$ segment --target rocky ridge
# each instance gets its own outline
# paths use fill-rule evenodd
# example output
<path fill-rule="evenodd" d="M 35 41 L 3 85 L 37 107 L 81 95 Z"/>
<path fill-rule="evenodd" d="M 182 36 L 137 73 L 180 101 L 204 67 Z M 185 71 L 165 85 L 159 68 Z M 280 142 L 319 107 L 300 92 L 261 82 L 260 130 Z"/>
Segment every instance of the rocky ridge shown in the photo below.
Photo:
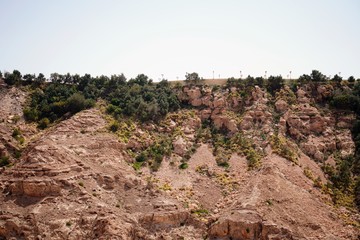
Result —
<path fill-rule="evenodd" d="M 210 87 L 184 87 L 179 93 L 179 99 L 192 106 L 193 110 L 185 110 L 169 115 L 157 125 L 151 123 L 144 125 L 123 123 L 129 133 L 125 138 L 121 131 L 114 135 L 107 130 L 108 120 L 100 110 L 95 108 L 81 112 L 31 139 L 29 134 L 20 159 L 15 161 L 14 166 L 4 169 L 0 176 L 1 180 L 0 237 L 12 239 L 200 239 L 206 237 L 210 239 L 357 239 L 358 230 L 345 223 L 341 217 L 343 213 L 331 205 L 329 197 L 313 186 L 315 182 L 304 174 L 304 169 L 308 169 L 314 176 L 325 182 L 326 177 L 318 164 L 330 160 L 335 151 L 345 155 L 354 151 L 354 146 L 349 129 L 354 118 L 352 114 L 342 115 L 316 107 L 314 100 L 306 93 L 306 89 L 299 89 L 295 95 L 287 88 L 283 89 L 273 105 L 263 90 L 256 86 L 252 93 L 245 97 L 236 89 L 212 91 Z M 254 146 L 264 153 L 260 168 L 248 170 L 246 157 L 233 152 L 230 158 L 228 168 L 218 167 L 211 144 L 204 142 L 196 142 L 196 133 L 204 120 L 210 120 L 216 128 L 225 130 L 232 134 L 239 132 L 252 139 Z M 157 172 L 143 166 L 140 170 L 133 169 L 134 158 L 132 154 L 142 150 L 154 143 L 156 136 L 171 135 L 173 150 L 172 155 L 164 157 Z M 282 135 L 296 150 L 297 160 L 296 164 L 276 154 L 267 136 Z M 180 170 L 178 166 L 196 143 L 197 147 L 188 160 L 188 168 Z M 14 123 L 3 121 L 1 126 L 9 141 Z M 0 109 L 10 115 L 21 114 L 21 103 L 18 110 Z M 2 89 L 3 93 L 13 100 L 17 97 L 8 89 Z M 319 89 L 319 95 L 324 97 L 329 89 Z M 2 106 L 11 106 L 23 101 L 10 102 Z M 21 119 L 18 125 L 24 124 L 24 133 L 27 126 Z M 14 148 L 19 148 L 19 144 L 14 140 Z M 11 151 L 10 147 L 4 146 L 5 151 Z"/>

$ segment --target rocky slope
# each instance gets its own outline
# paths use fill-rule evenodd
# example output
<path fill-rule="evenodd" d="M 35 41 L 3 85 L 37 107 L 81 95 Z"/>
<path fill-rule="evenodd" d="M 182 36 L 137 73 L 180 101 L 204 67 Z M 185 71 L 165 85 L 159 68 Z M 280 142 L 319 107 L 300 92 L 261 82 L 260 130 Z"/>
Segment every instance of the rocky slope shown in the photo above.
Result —
<path fill-rule="evenodd" d="M 205 239 L 358 239 L 359 230 L 348 223 L 357 219 L 355 214 L 343 208 L 334 207 L 329 196 L 314 185 L 316 179 L 323 185 L 326 181 L 326 176 L 320 167 L 324 162 L 334 164 L 334 152 L 345 155 L 354 152 L 354 146 L 349 129 L 355 117 L 350 114 L 339 114 L 317 106 L 305 89 L 299 89 L 295 95 L 289 88 L 283 89 L 273 104 L 265 92 L 257 87 L 246 98 L 236 89 L 212 91 L 210 87 L 184 87 L 178 94 L 180 100 L 192 106 L 192 110 L 184 110 L 170 114 L 158 124 L 146 124 L 124 121 L 116 134 L 108 132 L 109 117 L 104 114 L 101 106 L 82 112 L 40 133 L 22 120 L 22 106 L 27 93 L 2 87 L 0 110 L 4 119 L 0 125 L 2 136 L 2 155 L 11 155 L 14 165 L 3 169 L 0 176 L 0 238 L 12 239 Z M 241 133 L 261 157 L 257 167 L 248 169 L 249 152 L 218 148 L 204 133 L 199 138 L 199 132 L 208 119 L 217 129 L 225 131 L 231 136 Z M 135 156 L 164 136 L 169 137 L 173 146 L 172 155 L 164 157 L 156 172 L 144 164 L 141 168 L 135 167 Z M 21 128 L 26 142 L 21 144 L 11 136 L 15 127 Z M 226 155 L 227 169 L 218 165 L 220 152 Z M 18 161 L 12 156 L 16 148 L 24 151 Z M 291 154 L 285 155 L 279 150 L 279 146 L 288 148 Z M 326 89 L 319 89 L 319 97 L 326 94 Z M 20 119 L 15 124 L 12 115 L 19 115 Z M 272 135 L 284 142 L 274 143 Z M 185 169 L 178 168 L 181 163 L 187 163 Z"/>

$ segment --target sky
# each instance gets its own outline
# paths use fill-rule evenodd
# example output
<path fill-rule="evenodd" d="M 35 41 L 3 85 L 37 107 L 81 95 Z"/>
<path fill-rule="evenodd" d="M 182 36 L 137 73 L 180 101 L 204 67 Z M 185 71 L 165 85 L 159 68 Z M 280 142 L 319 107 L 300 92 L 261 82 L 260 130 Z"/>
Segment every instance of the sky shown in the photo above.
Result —
<path fill-rule="evenodd" d="M 47 76 L 55 72 L 62 74 L 68 73 L 75 74 L 108 75 L 124 73 L 128 79 L 142 73 L 157 81 L 162 77 L 169 80 L 184 79 L 186 72 L 197 72 L 203 78 L 217 78 L 240 77 L 240 70 L 243 77 L 248 75 L 259 76 L 280 75 L 286 78 L 291 70 L 292 78 L 309 73 L 315 68 L 328 76 L 340 73 L 342 77 L 347 78 L 352 75 L 360 79 L 360 0 L 303 0 L 299 1 L 281 0 L 130 0 L 63 0 L 59 1 L 43 0 L 0 0 L 0 71 L 4 72 L 16 69 L 23 73 L 43 73 Z"/>

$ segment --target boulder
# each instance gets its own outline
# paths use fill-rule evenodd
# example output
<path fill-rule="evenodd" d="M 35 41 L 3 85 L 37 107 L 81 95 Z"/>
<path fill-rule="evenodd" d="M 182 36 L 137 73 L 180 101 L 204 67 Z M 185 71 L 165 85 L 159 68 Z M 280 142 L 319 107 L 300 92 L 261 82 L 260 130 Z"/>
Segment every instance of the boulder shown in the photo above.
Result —
<path fill-rule="evenodd" d="M 144 215 L 140 217 L 139 221 L 143 227 L 144 227 L 152 231 L 163 230 L 169 230 L 172 228 L 174 228 L 182 226 L 188 223 L 190 219 L 190 215 L 188 211 L 167 211 L 165 212 L 157 212 Z"/>
<path fill-rule="evenodd" d="M 220 217 L 214 224 L 210 226 L 208 233 L 209 239 L 225 239 L 242 240 L 259 239 L 263 240 L 268 239 L 292 239 L 290 231 L 284 228 L 278 228 L 276 224 L 267 221 L 263 221 L 259 214 L 252 210 L 243 209 L 235 211 L 226 214 Z"/>
<path fill-rule="evenodd" d="M 275 105 L 276 111 L 281 112 L 281 113 L 286 111 L 288 109 L 288 105 L 287 102 L 281 99 L 277 100 L 279 101 L 276 101 Z"/>
<path fill-rule="evenodd" d="M 187 149 L 187 144 L 185 140 L 184 141 L 183 137 L 179 136 L 174 140 L 173 144 L 174 152 L 175 153 L 181 156 L 182 156 L 186 153 Z"/>

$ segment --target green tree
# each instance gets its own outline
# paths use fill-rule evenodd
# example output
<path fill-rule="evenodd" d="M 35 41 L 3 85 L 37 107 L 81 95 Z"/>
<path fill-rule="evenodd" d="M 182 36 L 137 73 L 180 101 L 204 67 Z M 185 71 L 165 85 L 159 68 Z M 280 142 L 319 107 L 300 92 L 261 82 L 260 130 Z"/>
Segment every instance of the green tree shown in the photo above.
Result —
<path fill-rule="evenodd" d="M 25 74 L 23 78 L 24 78 L 26 84 L 28 85 L 32 84 L 33 80 L 35 79 L 35 75 L 33 74 Z"/>
<path fill-rule="evenodd" d="M 282 77 L 283 76 L 270 76 L 267 81 L 267 83 L 266 87 L 269 93 L 270 93 L 274 96 L 276 92 L 280 90 L 284 85 L 284 81 Z"/>
<path fill-rule="evenodd" d="M 0 70 L 0 78 L 4 77 L 3 76 L 2 72 Z"/>
<path fill-rule="evenodd" d="M 186 73 L 185 78 L 185 83 L 190 84 L 198 85 L 199 84 L 203 81 L 203 79 L 199 77 L 198 73 L 194 72 L 192 73 Z"/>
<path fill-rule="evenodd" d="M 152 80 L 148 78 L 149 77 L 143 74 L 139 74 L 135 79 L 130 79 L 129 82 L 130 85 L 137 84 L 141 86 L 144 86 L 148 84 L 151 84 Z"/>
<path fill-rule="evenodd" d="M 305 84 L 311 82 L 312 80 L 311 76 L 310 76 L 306 74 L 302 74 L 304 75 L 300 76 L 298 80 L 300 84 Z"/>
<path fill-rule="evenodd" d="M 40 120 L 38 126 L 40 129 L 44 129 L 47 128 L 50 123 L 49 119 L 48 118 L 44 118 Z"/>
<path fill-rule="evenodd" d="M 5 81 L 6 84 L 11 85 L 18 84 L 20 83 L 22 79 L 22 75 L 21 75 L 20 71 L 16 70 L 14 70 L 12 74 L 6 74 Z"/>
<path fill-rule="evenodd" d="M 325 82 L 327 79 L 327 77 L 319 71 L 317 70 L 312 70 L 311 75 L 310 74 L 312 81 L 317 82 Z"/>
<path fill-rule="evenodd" d="M 348 79 L 348 82 L 353 83 L 355 82 L 355 78 L 352 76 L 351 75 Z"/>
<path fill-rule="evenodd" d="M 335 76 L 331 79 L 331 81 L 337 83 L 335 84 L 340 84 L 342 80 L 342 76 L 341 78 L 340 76 L 336 74 L 337 75 L 333 75 Z"/>
<path fill-rule="evenodd" d="M 70 96 L 67 100 L 67 110 L 72 113 L 76 113 L 84 109 L 91 107 L 94 104 L 85 99 L 85 98 L 82 94 L 78 93 L 74 93 L 74 94 Z"/>
<path fill-rule="evenodd" d="M 41 86 L 45 81 L 46 80 L 44 74 L 40 73 L 39 73 L 37 77 L 34 79 L 34 83 L 36 86 L 37 87 Z"/>

